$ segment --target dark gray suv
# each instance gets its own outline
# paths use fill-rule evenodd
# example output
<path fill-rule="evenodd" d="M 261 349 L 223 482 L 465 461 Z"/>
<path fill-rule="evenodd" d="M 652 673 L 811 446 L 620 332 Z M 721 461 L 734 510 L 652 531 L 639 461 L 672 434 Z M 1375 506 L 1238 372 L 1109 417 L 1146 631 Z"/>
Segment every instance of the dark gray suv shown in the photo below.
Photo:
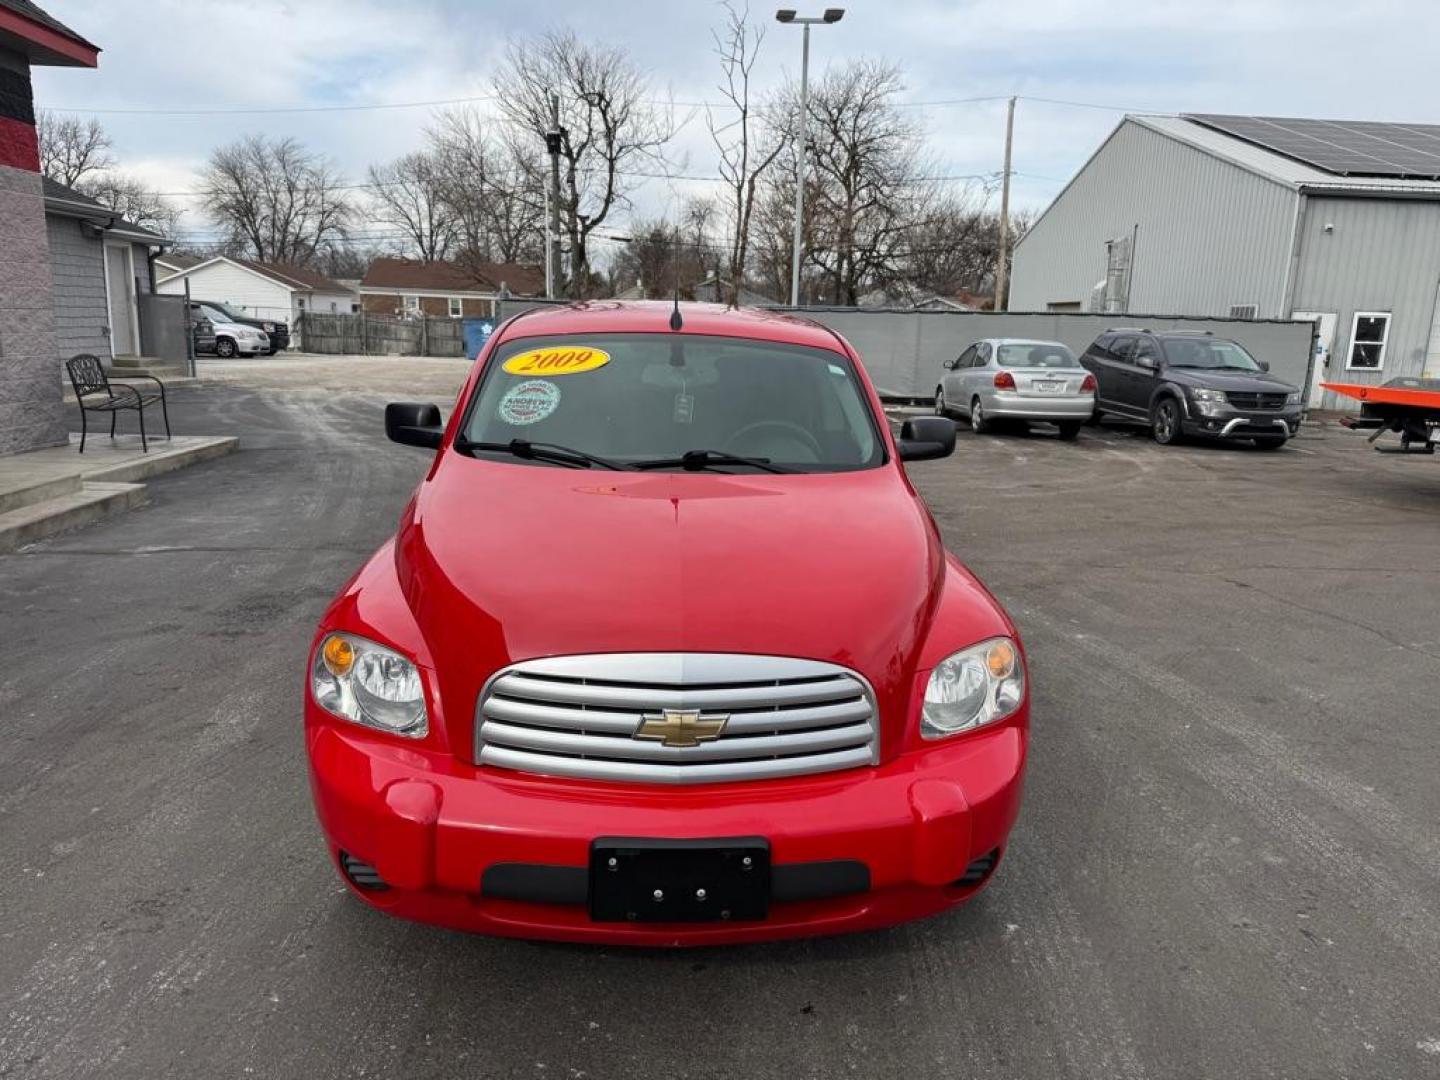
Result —
<path fill-rule="evenodd" d="M 1256 360 L 1238 343 L 1204 332 L 1160 331 L 1120 328 L 1103 333 L 1082 355 L 1081 362 L 1096 378 L 1096 419 L 1105 416 L 1148 425 L 1156 442 L 1168 446 L 1188 436 L 1233 440 L 1244 439 L 1263 449 L 1279 449 L 1298 428 L 1302 409 L 1300 389 L 1268 375 L 1268 363 Z"/>

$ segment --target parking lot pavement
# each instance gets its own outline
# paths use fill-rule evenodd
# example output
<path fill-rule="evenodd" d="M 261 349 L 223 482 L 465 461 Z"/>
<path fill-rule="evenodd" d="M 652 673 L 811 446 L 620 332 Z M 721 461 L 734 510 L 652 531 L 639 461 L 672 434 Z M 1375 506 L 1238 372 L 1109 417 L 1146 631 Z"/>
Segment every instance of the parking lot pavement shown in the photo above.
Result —
<path fill-rule="evenodd" d="M 389 920 L 349 899 L 328 864 L 310 810 L 298 721 L 303 659 L 314 620 L 335 588 L 390 530 L 426 456 L 381 440 L 382 376 L 360 393 L 206 384 L 176 393 L 177 430 L 241 434 L 244 452 L 152 483 L 150 508 L 0 559 L 0 1077 L 838 1077 L 1419 1077 L 1440 1074 L 1440 796 L 1435 687 L 1440 676 L 1440 460 L 1381 457 L 1338 429 L 1304 437 L 1279 454 L 1199 447 L 1161 449 L 1122 429 L 1088 429 L 1074 445 L 1047 435 L 961 438 L 954 458 L 911 467 L 950 544 L 1012 609 L 1028 645 L 1035 694 L 1033 755 L 1023 816 L 995 885 L 965 909 L 891 931 L 838 939 L 674 953 L 488 941 Z M 408 369 L 393 396 L 421 397 Z"/>

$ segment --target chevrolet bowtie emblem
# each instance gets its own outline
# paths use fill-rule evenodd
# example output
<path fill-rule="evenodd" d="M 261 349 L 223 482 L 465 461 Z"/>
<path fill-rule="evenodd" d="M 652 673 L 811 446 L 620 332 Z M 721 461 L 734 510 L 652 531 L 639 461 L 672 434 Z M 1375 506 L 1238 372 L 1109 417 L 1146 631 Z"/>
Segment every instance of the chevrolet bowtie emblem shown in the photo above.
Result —
<path fill-rule="evenodd" d="M 681 710 L 667 709 L 657 714 L 645 714 L 634 736 L 637 739 L 660 741 L 666 747 L 693 747 L 704 741 L 714 740 L 719 737 L 729 718 L 727 714 L 713 714 L 702 717 L 700 710 Z"/>

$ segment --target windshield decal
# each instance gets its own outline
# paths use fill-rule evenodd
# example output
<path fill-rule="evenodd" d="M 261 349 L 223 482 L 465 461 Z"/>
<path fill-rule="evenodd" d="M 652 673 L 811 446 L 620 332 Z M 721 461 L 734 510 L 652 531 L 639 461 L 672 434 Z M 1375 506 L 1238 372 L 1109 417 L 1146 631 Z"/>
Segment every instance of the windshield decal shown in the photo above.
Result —
<path fill-rule="evenodd" d="M 552 377 L 593 371 L 609 363 L 610 355 L 602 349 L 584 346 L 549 346 L 522 352 L 508 359 L 501 367 L 505 372 L 514 375 L 543 375 Z"/>
<path fill-rule="evenodd" d="M 526 426 L 545 419 L 555 412 L 561 397 L 560 389 L 555 383 L 543 380 L 529 380 L 508 389 L 499 402 L 496 415 L 504 422 L 513 426 Z"/>

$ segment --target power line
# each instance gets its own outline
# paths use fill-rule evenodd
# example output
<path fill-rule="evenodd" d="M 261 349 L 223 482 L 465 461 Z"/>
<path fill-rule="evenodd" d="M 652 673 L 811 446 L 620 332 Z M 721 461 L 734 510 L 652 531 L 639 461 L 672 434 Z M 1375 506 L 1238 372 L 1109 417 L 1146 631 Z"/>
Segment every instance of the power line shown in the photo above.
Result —
<path fill-rule="evenodd" d="M 617 170 L 616 175 L 629 178 L 711 183 L 727 183 L 721 176 L 710 176 Z M 981 181 L 996 179 L 999 175 L 998 170 L 986 173 L 921 175 L 904 179 L 901 183 L 914 184 L 933 182 Z M 372 190 L 405 186 L 409 181 L 363 182 L 335 186 L 330 190 L 341 191 Z M 159 196 L 169 198 L 204 198 L 206 193 L 193 191 L 155 192 Z M 512 189 L 502 187 L 490 181 L 470 179 L 470 183 L 507 194 L 513 194 Z M 1049 179 L 1042 177 L 1033 177 L 1039 179 Z"/>
<path fill-rule="evenodd" d="M 49 107 L 49 111 L 68 114 L 195 117 L 237 115 L 267 115 L 370 111 L 430 108 L 496 101 L 498 95 L 487 94 L 464 97 L 418 101 L 325 105 L 304 105 L 177 108 L 107 107 Z M 1030 95 L 981 95 L 970 97 L 915 101 L 900 101 L 891 103 L 898 108 L 949 107 L 1006 100 L 1011 96 L 1016 96 L 1022 101 L 1116 112 L 1154 112 L 1158 110 Z M 679 101 L 664 99 L 642 99 L 641 103 L 656 107 L 736 109 L 738 105 L 729 101 Z"/>

